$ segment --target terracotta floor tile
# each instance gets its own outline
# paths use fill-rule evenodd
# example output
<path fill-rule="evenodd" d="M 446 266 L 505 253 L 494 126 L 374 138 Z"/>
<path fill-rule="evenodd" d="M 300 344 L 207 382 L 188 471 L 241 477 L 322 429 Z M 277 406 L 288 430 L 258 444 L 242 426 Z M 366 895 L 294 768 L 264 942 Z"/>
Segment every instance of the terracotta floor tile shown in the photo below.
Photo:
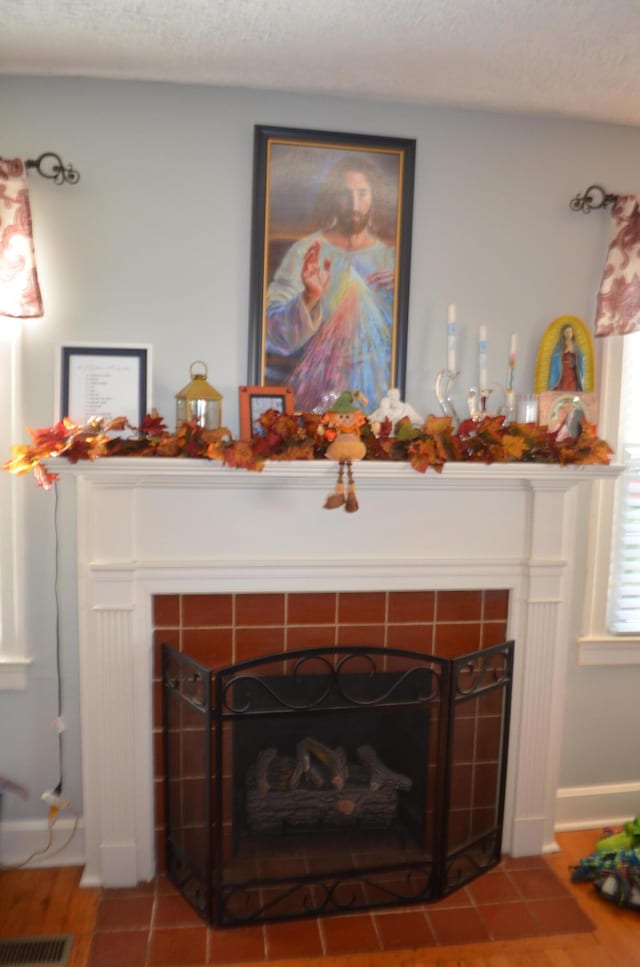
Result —
<path fill-rule="evenodd" d="M 280 923 L 265 924 L 266 936 L 266 949 L 269 959 L 275 959 L 287 957 L 321 956 L 323 952 L 318 926 L 318 920 L 300 920 Z"/>
<path fill-rule="evenodd" d="M 520 900 L 519 894 L 508 875 L 502 871 L 493 872 L 493 871 L 477 878 L 466 886 L 473 900 L 478 905 L 500 903 Z"/>
<path fill-rule="evenodd" d="M 467 891 L 468 887 L 464 887 L 455 891 L 447 897 L 444 898 L 429 906 L 429 910 L 437 910 L 455 908 L 468 907 L 472 905 L 469 893 Z"/>
<path fill-rule="evenodd" d="M 510 940 L 536 936 L 540 933 L 537 921 L 533 917 L 526 904 L 518 902 L 503 905 L 497 904 L 484 905 L 480 910 L 480 915 L 487 925 L 493 940 Z"/>
<path fill-rule="evenodd" d="M 349 917 L 323 918 L 320 922 L 320 928 L 324 939 L 327 955 L 334 956 L 351 953 L 380 951 L 380 947 L 372 916 L 368 914 L 357 914 Z"/>
<path fill-rule="evenodd" d="M 548 899 L 552 897 L 568 897 L 568 890 L 548 867 L 541 869 L 519 870 L 509 871 L 509 876 L 521 896 L 526 900 L 539 899 Z"/>
<path fill-rule="evenodd" d="M 490 939 L 488 927 L 481 918 L 479 912 L 474 907 L 455 909 L 428 909 L 427 918 L 431 925 L 438 945 L 446 946 L 474 942 L 481 942 Z"/>
<path fill-rule="evenodd" d="M 223 965 L 246 961 L 257 961 L 265 959 L 264 927 L 260 926 L 236 928 L 220 930 L 211 929 L 209 936 L 209 963 Z"/>
<path fill-rule="evenodd" d="M 132 895 L 123 897 L 108 896 L 102 899 L 98 907 L 95 927 L 96 931 L 148 929 L 150 925 L 154 899 L 153 895 L 137 896 Z"/>
<path fill-rule="evenodd" d="M 394 912 L 374 914 L 374 919 L 378 934 L 383 950 L 400 949 L 411 949 L 435 945 L 435 939 L 423 911 L 406 911 L 398 912 Z"/>
<path fill-rule="evenodd" d="M 172 927 L 185 926 L 196 926 L 204 924 L 202 920 L 186 900 L 181 895 L 163 894 L 157 896 L 153 913 L 153 930 Z"/>
<path fill-rule="evenodd" d="M 260 891 L 260 900 L 256 902 L 256 907 L 263 905 L 268 908 L 268 915 L 273 919 L 281 918 L 287 919 L 293 917 L 310 908 L 306 906 L 306 898 L 311 896 L 312 910 L 314 901 L 312 887 L 302 886 L 287 893 L 283 886 L 273 888 L 263 887 Z"/>
<path fill-rule="evenodd" d="M 585 932 L 592 930 L 594 926 L 572 897 L 545 900 L 534 900 L 527 903 L 533 917 L 537 920 L 542 934 L 570 933 Z"/>
<path fill-rule="evenodd" d="M 148 882 L 139 884 L 132 887 L 110 888 L 104 888 L 102 891 L 102 898 L 106 899 L 117 898 L 121 898 L 131 896 L 142 896 L 153 895 L 155 892 L 155 881 Z"/>
<path fill-rule="evenodd" d="M 203 927 L 182 927 L 170 929 L 152 930 L 150 938 L 147 964 L 151 967 L 178 965 L 202 964 L 206 962 L 207 928 Z"/>
<path fill-rule="evenodd" d="M 156 878 L 156 895 L 169 894 L 180 895 L 178 889 L 168 877 L 164 874 L 159 874 Z"/>
<path fill-rule="evenodd" d="M 148 931 L 136 931 L 95 933 L 89 956 L 88 967 L 144 967 L 146 959 Z"/>

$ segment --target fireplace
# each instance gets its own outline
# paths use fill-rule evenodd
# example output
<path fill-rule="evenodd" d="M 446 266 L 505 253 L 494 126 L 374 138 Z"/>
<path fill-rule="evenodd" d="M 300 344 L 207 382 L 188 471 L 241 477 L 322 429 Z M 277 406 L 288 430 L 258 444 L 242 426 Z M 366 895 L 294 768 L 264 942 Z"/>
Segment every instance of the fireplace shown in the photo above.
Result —
<path fill-rule="evenodd" d="M 226 926 L 349 912 L 370 908 L 434 902 L 497 864 L 500 860 L 514 643 L 508 642 L 451 660 L 406 650 L 368 647 L 310 649 L 267 656 L 214 671 L 167 644 L 162 645 L 163 724 L 167 873 L 205 921 Z M 463 771 L 471 780 L 461 793 Z"/>
<path fill-rule="evenodd" d="M 73 466 L 56 462 L 63 541 L 77 528 L 77 572 L 65 574 L 66 605 L 77 595 L 85 860 L 83 884 L 125 887 L 151 878 L 156 870 L 153 731 L 153 644 L 153 601 L 157 595 L 182 595 L 363 592 L 502 590 L 509 594 L 507 638 L 515 640 L 511 726 L 504 809 L 503 848 L 513 855 L 532 855 L 552 848 L 568 639 L 568 618 L 574 592 L 572 551 L 577 523 L 575 494 L 579 484 L 618 474 L 616 467 L 447 464 L 441 474 L 419 474 L 405 464 L 368 463 L 358 467 L 359 514 L 330 514 L 321 508 L 335 481 L 330 461 L 269 463 L 260 474 L 237 471 L 204 461 L 112 457 L 109 461 Z"/>

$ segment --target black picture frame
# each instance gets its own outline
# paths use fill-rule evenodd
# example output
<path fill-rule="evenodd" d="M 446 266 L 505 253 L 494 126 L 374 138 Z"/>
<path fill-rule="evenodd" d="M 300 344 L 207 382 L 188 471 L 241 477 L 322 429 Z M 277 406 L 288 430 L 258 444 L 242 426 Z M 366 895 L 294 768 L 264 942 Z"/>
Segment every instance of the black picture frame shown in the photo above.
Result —
<path fill-rule="evenodd" d="M 132 426 L 140 427 L 150 409 L 150 380 L 151 350 L 149 346 L 122 346 L 98 344 L 73 344 L 60 346 L 60 392 L 59 396 L 60 418 L 67 417 L 79 424 L 84 424 L 90 417 L 101 417 L 106 421 L 124 415 Z"/>
<path fill-rule="evenodd" d="M 325 409 L 342 390 L 359 390 L 368 398 L 367 410 L 373 410 L 391 386 L 405 393 L 411 247 L 416 141 L 412 139 L 255 125 L 254 154 L 248 382 L 255 385 L 292 385 L 298 411 Z M 371 183 L 370 221 L 366 226 L 368 252 L 350 253 L 347 267 L 347 249 L 330 245 L 327 237 L 335 238 L 343 222 L 330 220 L 330 199 L 336 212 L 339 196 L 327 190 L 333 174 L 337 180 L 340 167 L 366 171 L 362 178 Z M 293 303 L 284 299 L 300 300 L 303 287 L 298 268 L 305 245 L 320 235 L 322 269 L 330 259 L 329 280 L 315 311 L 312 336 L 301 344 L 297 324 L 282 320 Z M 331 287 L 340 278 L 345 278 L 349 296 L 329 303 Z M 377 258 L 392 269 L 374 273 L 366 269 Z M 357 349 L 349 360 L 349 351 L 340 353 L 340 345 Z M 352 221 L 352 232 L 360 227 Z"/>

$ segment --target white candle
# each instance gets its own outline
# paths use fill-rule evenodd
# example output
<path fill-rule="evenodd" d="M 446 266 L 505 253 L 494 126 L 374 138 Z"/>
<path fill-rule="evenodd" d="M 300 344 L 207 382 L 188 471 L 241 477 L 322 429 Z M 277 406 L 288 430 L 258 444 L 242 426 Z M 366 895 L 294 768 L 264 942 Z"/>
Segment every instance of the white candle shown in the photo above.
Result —
<path fill-rule="evenodd" d="M 514 373 L 516 361 L 516 334 L 512 333 L 510 338 L 508 367 L 507 386 L 509 390 L 513 389 L 514 379 Z"/>
<path fill-rule="evenodd" d="M 447 340 L 447 368 L 450 373 L 456 373 L 456 309 L 455 304 L 449 304 L 448 309 Z"/>
<path fill-rule="evenodd" d="M 483 325 L 479 327 L 479 387 L 480 391 L 486 390 L 488 386 L 487 369 L 487 327 Z"/>

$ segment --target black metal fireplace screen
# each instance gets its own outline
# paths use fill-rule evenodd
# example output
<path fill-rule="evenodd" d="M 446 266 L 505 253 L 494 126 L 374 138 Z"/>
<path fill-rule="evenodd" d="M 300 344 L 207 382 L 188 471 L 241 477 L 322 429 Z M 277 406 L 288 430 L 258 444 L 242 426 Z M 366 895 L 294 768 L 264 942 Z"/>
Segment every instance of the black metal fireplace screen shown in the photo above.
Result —
<path fill-rule="evenodd" d="M 318 649 L 272 655 L 213 671 L 165 644 L 162 649 L 167 874 L 207 923 L 225 926 L 343 913 L 378 907 L 429 903 L 443 897 L 495 865 L 500 860 L 513 660 L 513 641 L 450 660 L 403 650 L 359 647 Z"/>

